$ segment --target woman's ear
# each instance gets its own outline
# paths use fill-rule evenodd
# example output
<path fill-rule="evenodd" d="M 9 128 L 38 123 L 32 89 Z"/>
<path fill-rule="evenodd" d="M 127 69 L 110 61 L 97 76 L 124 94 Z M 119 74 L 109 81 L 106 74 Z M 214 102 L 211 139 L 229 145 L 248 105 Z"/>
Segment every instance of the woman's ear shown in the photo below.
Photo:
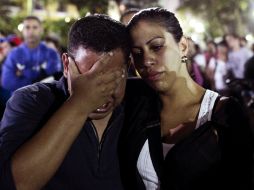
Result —
<path fill-rule="evenodd" d="M 63 73 L 64 77 L 68 78 L 67 77 L 67 76 L 69 68 L 68 65 L 69 67 L 69 57 L 67 53 L 63 53 L 62 56 L 63 69 L 64 69 Z"/>
<path fill-rule="evenodd" d="M 179 47 L 182 54 L 182 56 L 187 56 L 189 51 L 189 43 L 187 37 L 183 36 L 182 37 L 179 43 Z"/>

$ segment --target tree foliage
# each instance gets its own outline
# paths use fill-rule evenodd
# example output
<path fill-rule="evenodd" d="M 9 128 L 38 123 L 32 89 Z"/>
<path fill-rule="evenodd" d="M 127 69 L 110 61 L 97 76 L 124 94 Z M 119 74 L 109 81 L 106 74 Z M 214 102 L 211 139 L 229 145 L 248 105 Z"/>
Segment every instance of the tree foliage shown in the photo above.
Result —
<path fill-rule="evenodd" d="M 68 2 L 76 5 L 79 11 L 84 10 L 89 10 L 89 12 L 94 13 L 105 13 L 107 12 L 108 4 L 108 0 L 85 0 L 87 1 L 81 0 L 68 0 Z"/>
<path fill-rule="evenodd" d="M 206 31 L 210 36 L 214 37 L 223 35 L 223 34 L 231 32 L 240 34 L 241 35 L 245 34 L 252 30 L 251 28 L 252 26 L 250 18 L 251 8 L 251 0 L 204 0 L 180 0 L 180 6 L 178 10 L 183 13 L 184 12 L 189 11 L 193 14 L 198 17 L 203 18 L 206 23 Z"/>
<path fill-rule="evenodd" d="M 10 23 L 12 19 L 11 20 L 10 13 L 11 13 L 8 7 L 14 5 L 14 3 L 8 0 L 1 0 L 0 11 L 0 16 L 1 14 L 0 21 L 0 29 L 3 31 L 8 33 L 12 31 L 12 27 L 10 27 L 9 23 Z"/>
<path fill-rule="evenodd" d="M 138 8 L 142 8 L 140 9 L 145 8 L 159 6 L 159 0 L 123 0 L 118 2 L 120 3 L 120 2 L 126 5 L 128 9 L 129 8 L 134 8 L 132 7 Z"/>
<path fill-rule="evenodd" d="M 0 11 L 0 28 L 4 30 L 7 33 L 15 33 L 19 34 L 17 27 L 23 19 L 28 14 L 27 9 L 27 0 L 1 0 Z M 64 11 L 67 4 L 75 4 L 81 16 L 85 16 L 88 12 L 93 13 L 107 13 L 108 4 L 108 0 L 79 0 L 33 0 L 33 4 L 34 8 L 40 5 L 44 9 L 50 5 L 50 4 L 59 2 L 60 10 Z M 67 34 L 70 26 L 74 21 L 73 19 L 67 24 L 64 19 L 56 20 L 50 18 L 46 18 L 43 24 L 45 29 L 45 34 L 52 32 L 58 35 L 61 39 L 62 45 L 66 45 Z M 14 5 L 20 8 L 20 11 L 18 15 L 14 16 L 10 14 L 10 5 Z"/>

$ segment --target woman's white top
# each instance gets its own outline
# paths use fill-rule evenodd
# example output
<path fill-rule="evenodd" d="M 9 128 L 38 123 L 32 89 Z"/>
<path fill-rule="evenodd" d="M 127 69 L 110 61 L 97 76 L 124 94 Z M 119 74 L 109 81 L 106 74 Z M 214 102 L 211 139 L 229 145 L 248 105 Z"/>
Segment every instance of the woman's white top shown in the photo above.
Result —
<path fill-rule="evenodd" d="M 146 187 L 146 190 L 159 190 L 160 188 L 160 182 L 154 168 L 151 158 L 149 148 L 149 143 L 148 139 L 147 139 L 144 144 L 142 149 L 139 155 L 137 163 L 137 167 L 140 175 Z M 206 122 L 211 120 L 212 112 L 217 96 L 218 98 L 218 93 L 215 92 L 207 89 L 203 98 L 199 112 L 197 123 L 195 129 L 202 125 Z M 175 144 L 170 144 L 162 143 L 163 145 L 163 152 L 164 158 L 165 158 L 167 154 L 171 149 L 174 145 Z"/>

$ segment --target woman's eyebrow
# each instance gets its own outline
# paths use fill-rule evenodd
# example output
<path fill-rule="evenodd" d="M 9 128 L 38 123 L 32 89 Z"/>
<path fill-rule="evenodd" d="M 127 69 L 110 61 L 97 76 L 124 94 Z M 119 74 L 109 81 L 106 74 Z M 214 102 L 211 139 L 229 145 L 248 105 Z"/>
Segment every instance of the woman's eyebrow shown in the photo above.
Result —
<path fill-rule="evenodd" d="M 156 36 L 146 42 L 146 46 L 147 45 L 153 41 L 153 40 L 158 39 L 164 39 L 164 38 L 160 36 Z M 135 45 L 133 46 L 131 47 L 133 48 L 138 48 L 140 47 Z"/>
<path fill-rule="evenodd" d="M 160 39 L 164 39 L 164 38 L 160 36 L 156 36 L 146 42 L 146 44 L 149 44 L 150 43 L 154 40 L 159 38 Z"/>

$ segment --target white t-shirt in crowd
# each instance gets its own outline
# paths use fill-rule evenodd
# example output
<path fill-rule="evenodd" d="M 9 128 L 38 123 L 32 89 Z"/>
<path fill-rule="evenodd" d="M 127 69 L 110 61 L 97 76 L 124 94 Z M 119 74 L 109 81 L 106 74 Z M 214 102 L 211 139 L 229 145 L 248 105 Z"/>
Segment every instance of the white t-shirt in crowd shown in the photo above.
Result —
<path fill-rule="evenodd" d="M 209 66 L 208 64 L 209 69 L 210 69 L 214 70 L 215 68 L 214 74 L 214 78 L 215 86 L 216 90 L 223 90 L 227 88 L 224 77 L 227 73 L 227 66 L 225 62 L 221 60 L 216 60 L 215 58 L 211 58 L 209 62 Z"/>
<path fill-rule="evenodd" d="M 231 69 L 236 78 L 243 78 L 244 76 L 244 66 L 246 62 L 253 54 L 248 48 L 247 48 L 244 47 L 237 51 L 233 51 L 229 52 L 228 57 L 228 65 L 227 63 L 228 69 Z"/>

